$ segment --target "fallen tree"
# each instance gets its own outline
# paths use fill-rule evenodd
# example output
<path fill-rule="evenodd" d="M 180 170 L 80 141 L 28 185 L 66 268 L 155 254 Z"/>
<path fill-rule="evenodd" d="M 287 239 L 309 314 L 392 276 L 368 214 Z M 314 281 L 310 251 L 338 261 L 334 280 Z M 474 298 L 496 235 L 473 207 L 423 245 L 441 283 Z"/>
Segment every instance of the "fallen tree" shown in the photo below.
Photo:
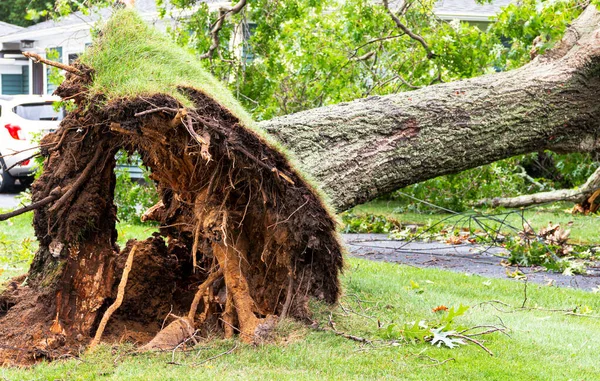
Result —
<path fill-rule="evenodd" d="M 113 305 L 104 336 L 109 342 L 124 335 L 145 345 L 144 350 L 173 348 L 193 333 L 222 331 L 226 337 L 238 332 L 245 341 L 256 341 L 266 337 L 278 316 L 307 317 L 306 298 L 313 296 L 334 304 L 340 292 L 337 277 L 343 263 L 333 221 L 318 193 L 276 145 L 258 130 L 233 101 L 223 95 L 222 87 L 193 64 L 191 56 L 154 34 L 128 11 L 122 11 L 126 17 L 109 22 L 91 51 L 68 76 L 57 92 L 78 106 L 44 142 L 45 174 L 33 185 L 34 225 L 40 244 L 24 287 L 14 280 L 0 297 L 0 358 L 11 363 L 29 361 L 36 356 L 53 357 L 79 351 L 94 337 L 106 310 Z M 452 173 L 522 153 L 550 149 L 561 152 L 598 150 L 600 105 L 595 101 L 599 88 L 600 33 L 598 12 L 590 6 L 567 32 L 559 46 L 521 69 L 386 97 L 378 97 L 312 110 L 264 122 L 260 125 L 295 152 L 304 170 L 316 178 L 339 211 L 403 186 L 440 175 Z M 116 243 L 114 193 L 114 156 L 119 149 L 139 152 L 161 194 L 161 202 L 146 213 L 143 219 L 159 221 L 161 234 L 142 242 L 131 242 L 119 253 Z M 130 272 L 120 280 L 132 247 L 137 248 Z M 172 308 L 176 319 L 160 333 L 160 324 Z"/>

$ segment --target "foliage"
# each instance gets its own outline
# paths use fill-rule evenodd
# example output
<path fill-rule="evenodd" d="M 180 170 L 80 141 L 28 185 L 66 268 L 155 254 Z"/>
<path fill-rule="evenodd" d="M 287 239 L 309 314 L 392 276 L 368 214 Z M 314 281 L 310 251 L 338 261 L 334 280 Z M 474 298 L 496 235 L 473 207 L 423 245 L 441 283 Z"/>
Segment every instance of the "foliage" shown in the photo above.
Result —
<path fill-rule="evenodd" d="M 117 207 L 117 216 L 120 222 L 140 223 L 141 215 L 149 208 L 158 202 L 158 194 L 152 182 L 148 177 L 149 172 L 143 167 L 144 179 L 143 183 L 136 182 L 131 179 L 130 173 L 127 167 L 133 165 L 139 165 L 139 160 L 134 156 L 133 158 L 127 155 L 124 151 L 120 151 L 117 157 L 116 179 L 117 179 L 115 190 L 115 203 Z"/>
<path fill-rule="evenodd" d="M 566 28 L 581 12 L 585 4 L 582 2 L 570 0 L 548 0 L 544 1 L 534 0 L 524 0 L 512 3 L 505 7 L 504 11 L 497 15 L 496 21 L 489 32 L 502 41 L 505 48 L 498 51 L 497 60 L 503 70 L 509 70 L 521 66 L 530 61 L 533 50 L 534 55 L 542 54 L 553 46 L 563 35 Z"/>
<path fill-rule="evenodd" d="M 390 233 L 394 230 L 400 229 L 401 225 L 399 221 L 384 216 L 369 214 L 359 216 L 351 212 L 346 212 L 341 214 L 343 226 L 342 231 L 345 233 Z"/>
<path fill-rule="evenodd" d="M 513 158 L 493 163 L 489 165 L 475 168 L 452 175 L 442 176 L 398 190 L 389 195 L 388 199 L 399 201 L 398 212 L 409 212 L 432 213 L 440 211 L 440 207 L 457 212 L 462 212 L 472 208 L 471 203 L 479 199 L 503 196 L 508 196 L 534 190 L 524 179 L 516 168 L 519 158 Z M 426 200 L 435 206 L 416 201 L 415 199 Z"/>
<path fill-rule="evenodd" d="M 464 314 L 470 308 L 461 304 L 459 307 L 444 308 L 440 308 L 435 312 L 440 312 L 435 319 L 428 321 L 424 320 L 408 322 L 401 325 L 393 323 L 379 329 L 378 336 L 386 340 L 399 340 L 414 344 L 419 343 L 428 342 L 439 347 L 443 345 L 451 349 L 458 346 L 466 344 L 460 337 L 455 329 L 460 329 L 454 325 L 454 319 Z M 464 329 L 464 326 L 459 328 Z"/>
<path fill-rule="evenodd" d="M 25 27 L 49 19 L 64 16 L 76 11 L 89 12 L 90 6 L 101 5 L 107 5 L 112 3 L 112 0 L 6 0 L 0 2 L 0 21 L 2 21 Z"/>
<path fill-rule="evenodd" d="M 567 275 L 580 274 L 586 274 L 586 261 L 595 259 L 592 246 L 573 245 L 569 243 L 570 230 L 564 230 L 559 224 L 555 225 L 551 223 L 547 226 L 536 232 L 528 225 L 517 235 L 508 237 L 504 247 L 509 251 L 508 263 L 523 266 L 534 266 L 539 265 L 544 266 L 547 270 L 562 272 Z"/>
<path fill-rule="evenodd" d="M 452 218 L 442 215 L 437 217 L 436 221 L 431 220 L 415 226 L 414 222 L 400 220 L 385 214 L 363 213 L 351 210 L 341 215 L 343 224 L 342 231 L 346 233 L 388 233 L 390 239 L 408 241 L 413 240 L 442 242 L 453 245 L 469 243 L 487 246 L 503 246 L 508 252 L 506 262 L 511 265 L 524 266 L 543 266 L 549 271 L 560 272 L 566 275 L 585 274 L 587 265 L 598 257 L 599 248 L 588 244 L 574 244 L 570 238 L 570 230 L 565 230 L 558 224 L 549 223 L 535 232 L 530 223 L 521 216 L 524 229 L 516 235 L 514 230 L 505 228 L 504 224 L 510 226 L 515 223 L 508 218 L 516 213 L 509 212 L 504 216 L 498 213 L 488 217 L 484 214 L 460 214 Z M 422 290 L 419 285 L 411 281 L 411 285 L 414 290 Z M 507 275 L 514 277 L 508 270 Z M 393 214 L 397 215 L 399 207 Z M 568 225 L 574 225 L 571 220 Z"/>

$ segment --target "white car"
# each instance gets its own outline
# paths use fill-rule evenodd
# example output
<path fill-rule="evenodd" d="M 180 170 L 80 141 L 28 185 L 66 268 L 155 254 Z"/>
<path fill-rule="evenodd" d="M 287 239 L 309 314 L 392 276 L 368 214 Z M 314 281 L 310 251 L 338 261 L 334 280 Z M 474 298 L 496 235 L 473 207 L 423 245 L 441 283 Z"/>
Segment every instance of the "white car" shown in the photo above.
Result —
<path fill-rule="evenodd" d="M 55 108 L 54 102 L 60 101 L 60 97 L 52 96 L 28 95 L 17 95 L 13 96 L 0 96 L 0 193 L 13 190 L 17 178 L 21 185 L 30 185 L 33 180 L 33 161 L 30 157 L 36 153 L 40 137 L 57 129 L 60 121 L 64 116 L 64 110 Z"/>

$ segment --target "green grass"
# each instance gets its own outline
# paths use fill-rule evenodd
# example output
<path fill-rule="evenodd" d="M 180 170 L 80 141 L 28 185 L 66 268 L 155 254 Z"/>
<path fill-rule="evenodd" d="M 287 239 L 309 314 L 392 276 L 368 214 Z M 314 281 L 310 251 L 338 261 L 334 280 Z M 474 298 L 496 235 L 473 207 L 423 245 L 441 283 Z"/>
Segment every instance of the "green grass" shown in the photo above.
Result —
<path fill-rule="evenodd" d="M 560 312 L 533 310 L 503 312 L 481 302 L 497 299 L 518 307 L 523 303 L 523 283 L 463 274 L 434 269 L 425 269 L 349 258 L 343 280 L 345 294 L 340 301 L 345 309 L 328 307 L 313 303 L 314 319 L 326 324 L 330 312 L 340 331 L 376 339 L 377 319 L 384 323 L 434 319 L 432 308 L 439 305 L 456 306 L 462 303 L 471 307 L 464 316 L 458 318 L 457 323 L 466 326 L 504 323 L 510 330 L 510 337 L 494 334 L 485 338 L 485 344 L 496 354 L 492 358 L 474 344 L 453 349 L 439 348 L 427 344 L 391 346 L 364 346 L 331 333 L 314 331 L 298 323 L 287 322 L 280 327 L 274 343 L 251 347 L 240 344 L 233 353 L 201 364 L 206 359 L 227 351 L 235 345 L 234 341 L 217 340 L 204 342 L 192 352 L 175 354 L 175 361 L 182 365 L 170 365 L 172 353 L 131 355 L 132 345 L 104 346 L 93 355 L 83 355 L 81 359 L 43 363 L 28 369 L 0 368 L 0 378 L 11 380 L 126 380 L 259 379 L 271 380 L 292 379 L 351 379 L 460 380 L 600 380 L 597 344 L 600 340 L 600 318 L 568 316 Z M 527 292 L 527 306 L 551 309 L 573 309 L 577 306 L 591 308 L 593 317 L 600 315 L 600 299 L 597 295 L 583 291 L 529 284 Z M 6 222 L 0 223 L 1 232 L 10 231 L 13 239 L 31 238 L 30 216 L 21 216 L 7 229 Z M 118 229 L 123 235 L 145 237 L 150 233 L 146 227 L 122 225 Z M 425 355 L 438 360 L 455 359 L 437 367 Z M 418 283 L 422 289 L 416 291 L 409 286 L 411 281 Z M 0 257 L 7 255 L 0 246 Z M 25 270 L 24 262 L 19 269 Z"/>
<path fill-rule="evenodd" d="M 214 99 L 249 127 L 253 124 L 251 117 L 229 92 L 226 87 L 203 68 L 195 55 L 177 44 L 165 34 L 144 22 L 135 11 L 127 9 L 116 10 L 110 19 L 100 28 L 101 32 L 95 36 L 93 45 L 78 59 L 84 64 L 94 69 L 93 82 L 90 87 L 91 92 L 105 95 L 108 100 L 144 95 L 163 94 L 169 95 L 178 100 L 188 107 L 192 105 L 190 100 L 177 89 L 181 86 L 193 87 L 202 91 Z"/>
<path fill-rule="evenodd" d="M 496 354 L 492 358 L 473 344 L 452 350 L 434 347 L 428 344 L 389 346 L 364 346 L 329 333 L 313 331 L 297 323 L 287 323 L 281 328 L 275 343 L 252 347 L 241 345 L 233 353 L 199 365 L 194 364 L 233 348 L 234 342 L 219 340 L 203 343 L 193 352 L 175 354 L 175 361 L 183 365 L 169 365 L 171 354 L 126 355 L 129 346 L 105 347 L 93 355 L 84 355 L 81 360 L 58 361 L 50 364 L 42 364 L 30 369 L 1 369 L 0 376 L 9 379 L 129 380 L 254 379 L 276 380 L 287 379 L 378 379 L 435 380 L 591 380 L 600 378 L 600 369 L 597 365 L 597 343 L 600 338 L 600 320 L 532 310 L 509 313 L 502 313 L 489 306 L 476 306 L 481 302 L 495 298 L 519 306 L 523 301 L 523 284 L 502 280 L 491 280 L 484 285 L 485 278 L 429 269 L 425 270 L 404 266 L 350 259 L 343 280 L 347 295 L 341 299 L 344 306 L 372 319 L 352 313 L 346 314 L 339 308 L 332 309 L 332 318 L 337 324 L 338 330 L 372 338 L 377 330 L 376 318 L 387 324 L 392 320 L 400 322 L 434 318 L 431 308 L 441 304 L 450 305 L 466 304 L 473 307 L 457 322 L 464 325 L 498 324 L 500 318 L 510 329 L 510 338 L 497 333 L 487 338 L 485 344 Z M 596 295 L 580 291 L 528 285 L 528 305 L 550 308 L 573 308 L 578 305 L 586 305 L 596 311 L 600 311 L 600 300 Z M 315 318 L 322 323 L 327 322 L 329 311 L 325 306 L 316 305 Z M 425 289 L 423 294 L 410 290 L 409 280 L 417 281 Z M 452 357 L 456 360 L 437 367 L 422 354 L 441 361 Z"/>
<path fill-rule="evenodd" d="M 600 243 L 600 214 L 584 216 L 571 214 L 567 212 L 573 205 L 557 203 L 546 207 L 523 210 L 523 214 L 526 219 L 536 231 L 543 227 L 547 226 L 549 222 L 560 225 L 566 229 L 571 229 L 571 242 L 577 244 L 587 244 Z M 448 219 L 443 222 L 447 227 L 455 224 L 462 216 L 453 217 L 446 213 L 424 214 L 401 212 L 397 212 L 398 202 L 390 201 L 373 201 L 353 208 L 354 213 L 358 215 L 367 213 L 386 216 L 390 217 L 407 224 L 433 224 L 443 219 Z M 517 214 L 510 214 L 506 220 L 508 224 L 518 228 L 522 228 L 522 218 Z M 457 227 L 469 227 L 466 219 L 462 222 L 457 224 Z M 488 214 L 500 213 L 496 210 L 488 210 L 481 213 Z M 498 227 L 497 223 L 487 220 L 486 223 L 493 227 Z M 503 232 L 515 232 L 504 227 Z M 568 222 L 572 222 L 572 226 L 567 226 Z M 472 224 L 473 228 L 477 228 L 476 224 Z"/>

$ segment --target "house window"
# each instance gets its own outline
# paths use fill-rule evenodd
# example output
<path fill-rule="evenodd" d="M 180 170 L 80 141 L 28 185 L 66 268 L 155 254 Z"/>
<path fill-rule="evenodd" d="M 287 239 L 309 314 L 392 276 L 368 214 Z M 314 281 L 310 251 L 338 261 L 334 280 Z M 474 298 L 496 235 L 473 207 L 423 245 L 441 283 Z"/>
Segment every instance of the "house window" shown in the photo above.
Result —
<path fill-rule="evenodd" d="M 29 94 L 29 75 L 28 66 L 21 66 L 22 74 L 2 74 L 1 79 L 1 93 L 4 95 L 10 95 Z"/>

